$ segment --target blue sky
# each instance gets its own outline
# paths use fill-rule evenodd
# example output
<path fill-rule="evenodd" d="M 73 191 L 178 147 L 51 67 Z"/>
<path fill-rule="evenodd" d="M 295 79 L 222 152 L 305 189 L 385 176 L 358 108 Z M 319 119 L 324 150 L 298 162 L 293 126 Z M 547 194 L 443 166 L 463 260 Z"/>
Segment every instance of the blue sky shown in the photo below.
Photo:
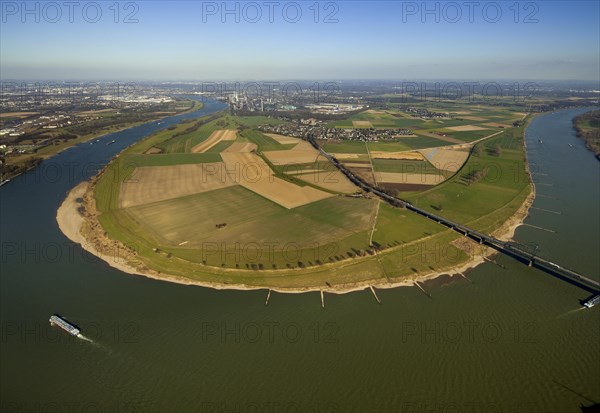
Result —
<path fill-rule="evenodd" d="M 70 22 L 69 9 L 63 1 L 26 3 L 2 1 L 2 21 L 0 31 L 0 69 L 2 79 L 111 80 L 321 79 L 521 79 L 598 80 L 600 69 L 600 1 L 480 2 L 470 10 L 469 2 L 336 1 L 318 3 L 319 15 L 315 16 L 315 1 L 284 1 L 228 2 L 224 5 L 234 13 L 224 14 L 223 2 L 179 1 L 154 1 L 120 2 L 117 17 L 112 2 L 77 2 Z M 133 12 L 135 22 L 125 23 L 126 16 Z M 97 15 L 95 4 L 100 5 L 101 16 Z M 331 13 L 333 22 L 323 21 Z"/>

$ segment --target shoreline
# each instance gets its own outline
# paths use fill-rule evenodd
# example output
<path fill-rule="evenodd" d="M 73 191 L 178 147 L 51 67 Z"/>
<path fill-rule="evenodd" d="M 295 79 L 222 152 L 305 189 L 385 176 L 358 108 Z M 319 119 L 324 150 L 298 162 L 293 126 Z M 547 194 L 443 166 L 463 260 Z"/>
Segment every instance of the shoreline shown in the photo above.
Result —
<path fill-rule="evenodd" d="M 118 241 L 112 240 L 106 237 L 99 238 L 97 233 L 93 233 L 100 225 L 97 221 L 95 209 L 83 216 L 79 210 L 83 203 L 79 199 L 87 198 L 84 202 L 89 203 L 94 202 L 90 187 L 94 183 L 89 181 L 83 181 L 69 191 L 67 196 L 58 209 L 56 217 L 59 228 L 68 239 L 82 247 L 86 251 L 99 258 L 111 267 L 130 275 L 141 276 L 161 281 L 193 286 L 197 286 L 221 290 L 239 290 L 243 291 L 260 290 L 269 290 L 281 293 L 290 293 L 323 292 L 341 294 L 365 290 L 370 288 L 387 289 L 413 286 L 417 283 L 432 280 L 446 275 L 451 277 L 459 275 L 484 263 L 489 257 L 499 252 L 487 246 L 482 246 L 471 240 L 466 242 L 481 248 L 478 253 L 470 254 L 469 259 L 453 267 L 414 277 L 408 276 L 404 279 L 390 282 L 382 282 L 378 280 L 366 281 L 323 288 L 311 287 L 277 287 L 246 285 L 241 283 L 233 284 L 194 280 L 179 276 L 157 272 L 144 266 L 135 266 L 134 262 L 139 260 L 135 252 L 129 249 Z M 535 186 L 531 180 L 530 193 L 515 213 L 491 234 L 504 241 L 512 239 L 517 228 L 522 225 L 535 198 Z M 83 233 L 92 233 L 94 237 L 92 242 Z M 125 252 L 115 256 L 114 251 Z M 530 172 L 527 166 L 528 173 L 531 178 Z M 463 239 L 459 238 L 453 242 Z"/>
<path fill-rule="evenodd" d="M 383 282 L 379 279 L 375 280 L 367 280 L 350 284 L 341 284 L 325 288 L 311 287 L 275 287 L 193 280 L 185 277 L 162 273 L 148 268 L 142 263 L 136 253 L 118 241 L 108 238 L 98 221 L 93 194 L 93 188 L 97 179 L 103 173 L 104 169 L 89 181 L 83 181 L 69 191 L 67 196 L 58 209 L 56 217 L 59 228 L 67 238 L 112 267 L 130 275 L 140 276 L 166 282 L 210 288 L 218 290 L 267 290 L 284 293 L 324 292 L 338 294 L 343 294 L 372 288 L 385 289 L 414 286 L 420 282 L 429 281 L 444 276 L 454 277 L 458 275 L 466 278 L 463 273 L 480 265 L 499 252 L 489 247 L 481 245 L 470 239 L 458 238 L 451 243 L 468 253 L 469 257 L 466 261 L 443 270 L 434 271 L 415 277 L 408 275 L 397 281 Z M 529 193 L 517 210 L 498 228 L 490 234 L 503 241 L 512 240 L 518 227 L 523 224 L 536 197 L 536 188 L 530 171 L 525 132 L 529 123 L 536 115 L 534 114 L 526 123 L 523 133 L 523 148 L 525 160 L 525 167 L 529 181 Z M 79 212 L 79 208 L 85 204 L 85 216 Z M 115 256 L 114 251 L 125 252 L 122 257 Z M 114 253 L 110 254 L 101 250 L 107 247 Z M 83 234 L 93 235 L 92 242 Z M 468 251 L 455 244 L 460 242 Z M 82 198 L 84 202 L 77 202 L 78 198 Z M 133 265 L 137 261 L 139 266 Z"/>

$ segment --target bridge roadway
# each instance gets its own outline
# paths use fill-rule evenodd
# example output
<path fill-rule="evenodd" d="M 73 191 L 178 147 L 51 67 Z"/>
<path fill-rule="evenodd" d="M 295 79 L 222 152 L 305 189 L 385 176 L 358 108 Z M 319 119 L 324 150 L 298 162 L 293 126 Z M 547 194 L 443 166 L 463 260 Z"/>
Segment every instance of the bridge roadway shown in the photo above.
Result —
<path fill-rule="evenodd" d="M 309 136 L 308 141 L 352 182 L 363 190 L 374 194 L 392 206 L 405 208 L 419 214 L 483 244 L 491 247 L 522 262 L 535 267 L 569 282 L 595 294 L 600 293 L 600 282 L 596 281 L 546 259 L 526 251 L 519 244 L 505 242 L 486 234 L 477 231 L 415 206 L 408 202 L 390 195 L 369 184 L 356 176 L 334 157 L 323 150 L 313 138 Z"/>

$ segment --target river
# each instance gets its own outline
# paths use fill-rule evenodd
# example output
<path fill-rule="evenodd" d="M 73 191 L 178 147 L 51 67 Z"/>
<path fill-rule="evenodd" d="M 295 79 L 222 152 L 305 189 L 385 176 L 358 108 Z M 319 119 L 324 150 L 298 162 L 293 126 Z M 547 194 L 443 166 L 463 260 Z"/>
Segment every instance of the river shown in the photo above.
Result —
<path fill-rule="evenodd" d="M 124 147 L 185 117 L 195 117 L 223 109 L 223 104 L 208 101 L 202 110 L 108 135 L 92 146 L 88 142 L 68 149 L 0 189 L 1 278 L 0 411 L 221 412 L 346 412 L 390 411 L 411 412 L 579 412 L 581 406 L 600 402 L 600 307 L 583 310 L 579 301 L 590 296 L 581 289 L 501 255 L 495 258 L 500 266 L 489 262 L 465 273 L 469 279 L 443 277 L 425 284 L 431 299 L 415 287 L 379 290 L 380 306 L 369 290 L 343 295 L 326 295 L 326 308 L 321 309 L 319 293 L 293 295 L 273 294 L 265 307 L 266 291 L 223 291 L 173 284 L 121 273 L 69 243 L 56 226 L 55 213 L 70 188 L 95 173 Z M 571 128 L 571 119 L 587 109 L 571 109 L 536 117 L 526 131 L 528 151 L 538 195 L 526 223 L 555 233 L 524 225 L 517 230 L 516 241 L 530 245 L 557 262 L 598 280 L 600 269 L 597 254 L 600 233 L 598 180 L 600 165 Z M 73 338 L 49 326 L 48 317 L 57 312 L 81 327 L 88 340 Z"/>

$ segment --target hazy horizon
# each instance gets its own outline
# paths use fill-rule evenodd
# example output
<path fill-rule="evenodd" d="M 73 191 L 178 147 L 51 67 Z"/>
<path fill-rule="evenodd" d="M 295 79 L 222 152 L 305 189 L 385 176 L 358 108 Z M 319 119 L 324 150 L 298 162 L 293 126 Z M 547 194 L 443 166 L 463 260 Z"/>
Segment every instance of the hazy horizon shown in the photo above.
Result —
<path fill-rule="evenodd" d="M 597 22 L 600 18 L 600 4 L 596 1 L 503 3 L 483 2 L 473 8 L 466 2 L 319 2 L 318 14 L 313 2 L 154 2 L 120 2 L 117 10 L 113 4 L 102 3 L 99 8 L 86 1 L 71 9 L 63 3 L 2 2 L 0 65 L 2 79 L 26 80 L 31 79 L 129 79 L 153 81 L 180 81 L 256 79 L 284 80 L 289 79 L 382 80 L 417 79 L 508 79 L 600 81 L 600 61 L 597 54 L 600 44 Z"/>

